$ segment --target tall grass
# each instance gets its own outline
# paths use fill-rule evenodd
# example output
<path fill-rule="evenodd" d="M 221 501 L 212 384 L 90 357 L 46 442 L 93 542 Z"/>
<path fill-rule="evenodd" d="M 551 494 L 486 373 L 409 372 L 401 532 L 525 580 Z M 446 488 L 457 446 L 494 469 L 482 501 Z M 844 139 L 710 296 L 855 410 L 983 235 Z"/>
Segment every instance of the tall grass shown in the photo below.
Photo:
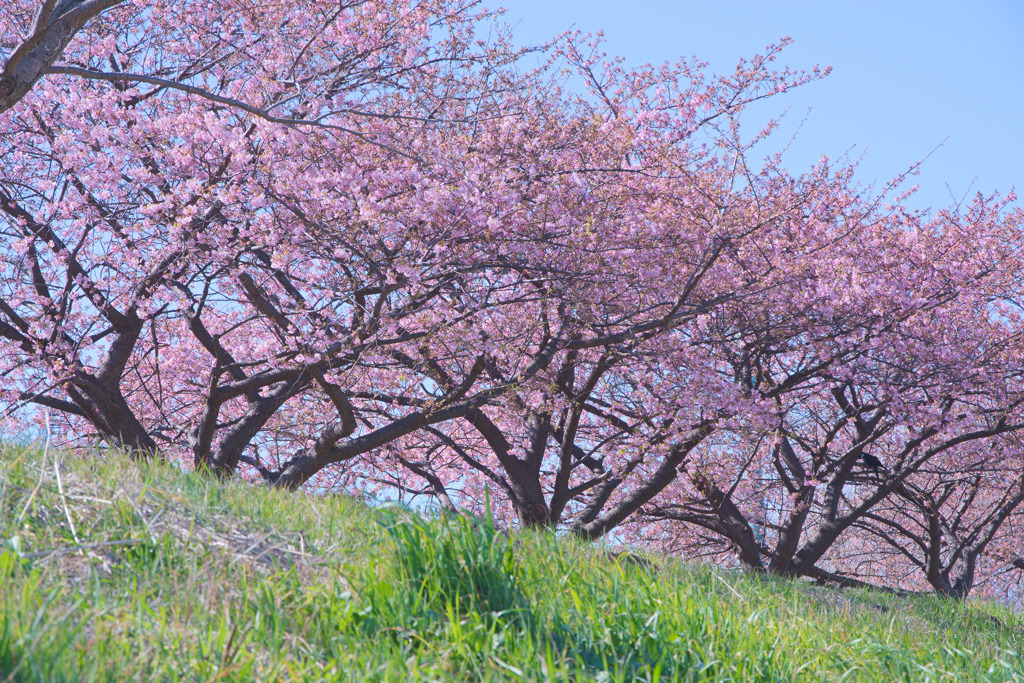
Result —
<path fill-rule="evenodd" d="M 490 515 L 481 520 L 474 517 L 444 515 L 430 522 L 411 511 L 398 511 L 385 518 L 383 523 L 395 546 L 393 574 L 400 579 L 396 593 L 411 610 L 409 614 L 462 615 L 477 612 L 498 619 L 504 619 L 526 609 L 525 599 L 517 584 L 517 575 L 512 545 L 508 537 L 495 528 Z"/>

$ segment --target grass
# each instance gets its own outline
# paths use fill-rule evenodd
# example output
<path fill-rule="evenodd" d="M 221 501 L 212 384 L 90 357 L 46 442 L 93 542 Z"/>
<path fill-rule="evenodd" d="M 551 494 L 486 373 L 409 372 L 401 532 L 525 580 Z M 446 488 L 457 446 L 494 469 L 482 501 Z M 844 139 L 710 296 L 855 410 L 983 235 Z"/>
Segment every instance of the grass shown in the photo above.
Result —
<path fill-rule="evenodd" d="M 650 566 L 614 559 L 599 548 L 548 534 L 503 534 L 486 519 L 444 517 L 428 520 L 396 506 L 372 510 L 351 499 L 278 492 L 240 482 L 220 483 L 155 464 L 138 466 L 110 453 L 79 457 L 32 447 L 0 446 L 0 681 L 500 681 L 889 681 L 1024 680 L 1024 620 L 990 605 L 901 598 L 865 591 L 836 591 L 802 583 L 731 574 L 666 558 L 651 558 Z"/>

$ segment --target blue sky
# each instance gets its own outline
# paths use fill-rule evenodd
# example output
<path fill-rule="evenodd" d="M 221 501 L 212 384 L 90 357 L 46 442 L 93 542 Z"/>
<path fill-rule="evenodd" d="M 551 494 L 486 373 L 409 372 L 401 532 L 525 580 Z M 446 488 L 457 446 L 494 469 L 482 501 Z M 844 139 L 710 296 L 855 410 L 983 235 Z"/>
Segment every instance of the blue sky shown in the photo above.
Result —
<path fill-rule="evenodd" d="M 794 41 L 779 60 L 794 68 L 832 65 L 832 75 L 777 99 L 766 108 L 767 115 L 788 112 L 777 144 L 781 146 L 811 110 L 787 156 L 787 165 L 793 172 L 811 165 L 822 153 L 836 157 L 851 149 L 854 158 L 866 153 L 859 170 L 861 181 L 887 180 L 934 150 L 914 182 L 922 188 L 909 202 L 915 208 L 939 208 L 974 192 L 1007 191 L 1013 186 L 1024 195 L 1024 0 L 850 1 L 652 0 L 505 0 L 506 17 L 521 42 L 537 42 L 574 26 L 585 32 L 605 31 L 608 53 L 623 55 L 629 63 L 662 62 L 692 55 L 709 62 L 713 71 L 731 71 L 739 57 L 749 57 L 788 34 Z"/>

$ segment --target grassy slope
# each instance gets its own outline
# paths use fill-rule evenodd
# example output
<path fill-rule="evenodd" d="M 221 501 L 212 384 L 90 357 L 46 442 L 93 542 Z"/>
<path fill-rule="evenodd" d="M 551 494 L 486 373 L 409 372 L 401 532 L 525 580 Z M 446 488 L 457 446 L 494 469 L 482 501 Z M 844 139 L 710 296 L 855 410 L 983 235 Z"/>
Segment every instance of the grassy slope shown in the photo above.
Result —
<path fill-rule="evenodd" d="M 30 681 L 477 680 L 847 680 L 1024 680 L 1024 621 L 988 606 L 956 605 L 932 599 L 900 599 L 870 592 L 834 591 L 805 584 L 733 575 L 655 557 L 650 568 L 612 559 L 599 549 L 546 535 L 515 535 L 511 542 L 484 523 L 461 519 L 425 521 L 398 509 L 372 511 L 351 500 L 275 492 L 237 482 L 221 484 L 159 466 L 140 467 L 115 457 L 81 459 L 64 454 L 55 470 L 53 452 L 0 445 L 0 680 Z"/>

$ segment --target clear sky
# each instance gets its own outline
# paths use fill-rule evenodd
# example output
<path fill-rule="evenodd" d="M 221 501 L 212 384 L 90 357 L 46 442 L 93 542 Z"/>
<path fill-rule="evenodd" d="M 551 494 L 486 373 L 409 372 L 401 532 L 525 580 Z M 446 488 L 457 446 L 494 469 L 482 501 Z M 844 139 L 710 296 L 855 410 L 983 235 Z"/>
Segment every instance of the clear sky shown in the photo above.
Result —
<path fill-rule="evenodd" d="M 1007 191 L 1013 186 L 1024 196 L 1024 0 L 887 0 L 775 0 L 632 0 L 504 0 L 507 18 L 521 42 L 537 42 L 573 27 L 586 32 L 604 31 L 608 53 L 622 55 L 631 64 L 658 63 L 696 55 L 717 72 L 731 71 L 740 57 L 749 57 L 786 35 L 795 40 L 778 61 L 796 69 L 832 65 L 831 76 L 776 99 L 768 108 L 773 115 L 789 109 L 778 145 L 787 139 L 811 110 L 785 160 L 792 172 L 803 169 L 824 153 L 836 157 L 851 149 L 853 158 L 866 153 L 859 170 L 863 182 L 889 179 L 936 149 L 914 180 L 922 189 L 910 202 L 916 208 L 940 208 L 974 192 Z"/>

